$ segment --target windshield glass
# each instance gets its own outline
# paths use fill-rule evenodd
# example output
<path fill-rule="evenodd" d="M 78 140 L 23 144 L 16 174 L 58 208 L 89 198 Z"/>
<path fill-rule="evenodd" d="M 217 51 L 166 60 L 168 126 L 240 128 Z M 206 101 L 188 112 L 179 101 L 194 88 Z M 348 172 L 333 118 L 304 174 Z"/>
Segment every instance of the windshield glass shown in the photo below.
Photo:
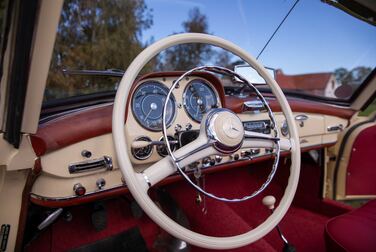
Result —
<path fill-rule="evenodd" d="M 70 75 L 64 74 L 62 70 L 95 70 L 118 69 L 125 70 L 142 49 L 153 42 L 172 34 L 184 32 L 197 32 L 213 34 L 224 38 L 237 44 L 259 59 L 262 64 L 275 70 L 275 78 L 280 86 L 286 91 L 293 91 L 315 96 L 334 98 L 348 98 L 361 84 L 376 65 L 376 31 L 375 27 L 321 1 L 311 1 L 305 0 L 297 1 L 287 0 L 263 1 L 229 0 L 225 1 L 209 0 L 205 1 L 195 0 L 109 0 L 105 1 L 95 0 L 65 0 L 62 12 L 45 94 L 45 102 L 68 97 L 115 90 L 119 79 Z M 237 65 L 244 64 L 240 59 L 222 50 L 215 49 L 210 46 L 192 44 L 168 49 L 154 59 L 145 67 L 144 72 L 167 70 L 188 70 L 193 67 L 205 64 L 215 64 L 232 68 Z M 335 91 L 342 87 L 341 92 Z"/>

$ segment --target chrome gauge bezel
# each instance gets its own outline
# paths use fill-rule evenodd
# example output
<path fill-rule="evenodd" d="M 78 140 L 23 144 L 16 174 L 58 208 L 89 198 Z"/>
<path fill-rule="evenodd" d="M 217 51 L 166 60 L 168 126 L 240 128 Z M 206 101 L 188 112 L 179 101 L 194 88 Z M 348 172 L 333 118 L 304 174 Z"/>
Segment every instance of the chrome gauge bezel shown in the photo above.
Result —
<path fill-rule="evenodd" d="M 131 152 L 134 158 L 138 160 L 145 160 L 149 158 L 153 153 L 153 146 L 151 145 L 147 146 L 142 148 L 148 148 L 149 150 L 149 151 L 148 155 L 142 157 L 140 156 L 135 152 L 136 148 L 131 148 Z M 135 137 L 134 141 L 140 141 L 138 140 L 147 141 L 151 142 L 152 141 L 150 137 L 146 136 L 140 136 L 136 138 Z"/>
<path fill-rule="evenodd" d="M 142 82 L 137 85 L 132 93 L 131 100 L 131 108 L 132 114 L 135 119 L 140 126 L 149 131 L 156 132 L 161 132 L 162 130 L 162 125 L 160 129 L 158 129 L 152 128 L 146 125 L 141 121 L 139 119 L 137 115 L 136 114 L 134 106 L 134 96 L 140 88 L 144 85 L 148 84 L 152 84 L 157 85 L 166 91 L 166 97 L 169 90 L 169 88 L 163 83 L 159 81 L 155 80 L 147 80 L 143 82 Z M 174 111 L 171 121 L 167 124 L 167 128 L 171 126 L 175 120 L 177 115 L 177 107 L 176 100 L 174 94 L 171 95 Z"/>
<path fill-rule="evenodd" d="M 159 155 L 159 156 L 164 157 L 168 156 L 168 152 L 166 148 L 166 154 L 161 153 L 160 147 L 161 146 L 164 146 L 162 147 L 167 148 L 167 146 L 165 145 L 160 145 L 160 146 L 156 146 L 156 150 Z M 178 145 L 179 144 L 171 144 L 172 148 L 171 147 L 172 151 L 174 151 L 177 149 Z M 168 140 L 177 140 L 171 135 L 166 136 L 171 139 Z M 164 137 L 162 135 L 159 139 L 159 141 L 164 141 Z"/>
<path fill-rule="evenodd" d="M 197 120 L 191 115 L 187 109 L 187 104 L 186 100 L 187 96 L 187 91 L 191 84 L 196 81 L 199 81 L 203 83 L 209 87 L 213 92 L 215 96 L 216 104 L 218 108 L 221 107 L 221 102 L 219 96 L 219 94 L 217 90 L 211 83 L 204 79 L 200 78 L 194 78 L 194 79 L 189 81 L 185 87 L 183 94 L 182 101 L 184 109 L 189 118 L 196 122 L 200 123 L 201 121 L 202 120 Z"/>

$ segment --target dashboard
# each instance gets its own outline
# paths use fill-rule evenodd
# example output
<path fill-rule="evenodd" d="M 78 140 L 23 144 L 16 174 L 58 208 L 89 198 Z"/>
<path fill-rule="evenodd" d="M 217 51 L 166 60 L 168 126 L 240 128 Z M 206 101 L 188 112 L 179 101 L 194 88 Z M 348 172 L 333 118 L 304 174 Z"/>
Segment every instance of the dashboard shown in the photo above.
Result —
<path fill-rule="evenodd" d="M 124 192 L 126 188 L 116 158 L 111 131 L 112 103 L 93 106 L 57 117 L 40 125 L 37 134 L 30 137 L 33 147 L 41 162 L 42 172 L 33 185 L 30 199 L 36 204 L 50 206 L 70 205 L 76 199 L 82 200 L 94 196 L 108 194 L 120 189 Z M 181 81 L 170 97 L 167 109 L 167 134 L 172 147 L 176 149 L 192 141 L 197 137 L 203 115 L 209 110 L 216 107 L 229 109 L 237 113 L 246 129 L 267 134 L 270 134 L 270 121 L 267 113 L 258 104 L 254 97 L 244 100 L 225 95 L 221 81 L 212 74 L 204 73 L 196 73 Z M 167 155 L 162 135 L 162 109 L 170 86 L 182 74 L 178 72 L 152 73 L 144 76 L 134 83 L 128 102 L 124 131 L 128 144 L 127 150 L 136 171 L 141 171 Z M 302 150 L 317 149 L 336 143 L 339 133 L 348 123 L 347 111 L 342 111 L 338 109 L 304 101 L 289 100 L 298 128 Z M 223 156 L 209 156 L 196 162 L 196 165 L 208 170 L 231 168 L 232 164 L 243 165 L 271 158 L 271 150 L 263 148 L 257 149 L 241 149 L 231 155 Z M 284 116 L 276 105 L 272 97 L 267 97 L 268 102 L 274 112 L 277 125 L 282 137 L 288 137 Z"/>

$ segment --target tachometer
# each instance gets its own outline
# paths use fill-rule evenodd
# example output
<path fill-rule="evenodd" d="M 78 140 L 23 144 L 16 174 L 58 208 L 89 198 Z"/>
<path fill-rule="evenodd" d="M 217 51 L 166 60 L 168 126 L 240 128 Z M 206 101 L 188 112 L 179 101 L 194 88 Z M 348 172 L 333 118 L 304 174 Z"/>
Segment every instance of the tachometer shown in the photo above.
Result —
<path fill-rule="evenodd" d="M 149 81 L 140 85 L 135 91 L 133 95 L 132 102 L 132 110 L 135 117 L 138 122 L 144 127 L 150 130 L 155 131 L 160 131 L 162 128 L 162 116 L 163 108 L 169 89 L 162 84 L 158 82 L 154 81 Z M 176 110 L 175 99 L 172 94 L 167 104 L 167 126 L 170 126 L 175 116 Z"/>
<path fill-rule="evenodd" d="M 202 120 L 203 115 L 207 113 L 210 109 L 218 107 L 218 97 L 215 92 L 209 84 L 199 79 L 197 79 L 190 82 L 187 86 L 184 92 L 183 97 L 183 101 L 184 107 L 189 116 L 194 120 L 198 122 Z"/>

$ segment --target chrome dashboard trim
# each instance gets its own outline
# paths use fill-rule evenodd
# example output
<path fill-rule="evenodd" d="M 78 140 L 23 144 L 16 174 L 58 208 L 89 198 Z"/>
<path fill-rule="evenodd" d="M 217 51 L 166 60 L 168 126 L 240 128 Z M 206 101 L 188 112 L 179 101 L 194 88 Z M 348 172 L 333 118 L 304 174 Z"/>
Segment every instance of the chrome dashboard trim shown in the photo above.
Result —
<path fill-rule="evenodd" d="M 119 184 L 112 187 L 100 190 L 99 189 L 94 191 L 87 192 L 82 196 L 70 195 L 72 196 L 54 197 L 42 196 L 34 193 L 30 193 L 30 196 L 36 199 L 42 200 L 45 201 L 61 201 L 79 198 L 92 195 L 98 193 L 106 192 L 111 190 L 120 188 L 122 187 L 127 188 L 127 186 L 123 184 Z"/>

